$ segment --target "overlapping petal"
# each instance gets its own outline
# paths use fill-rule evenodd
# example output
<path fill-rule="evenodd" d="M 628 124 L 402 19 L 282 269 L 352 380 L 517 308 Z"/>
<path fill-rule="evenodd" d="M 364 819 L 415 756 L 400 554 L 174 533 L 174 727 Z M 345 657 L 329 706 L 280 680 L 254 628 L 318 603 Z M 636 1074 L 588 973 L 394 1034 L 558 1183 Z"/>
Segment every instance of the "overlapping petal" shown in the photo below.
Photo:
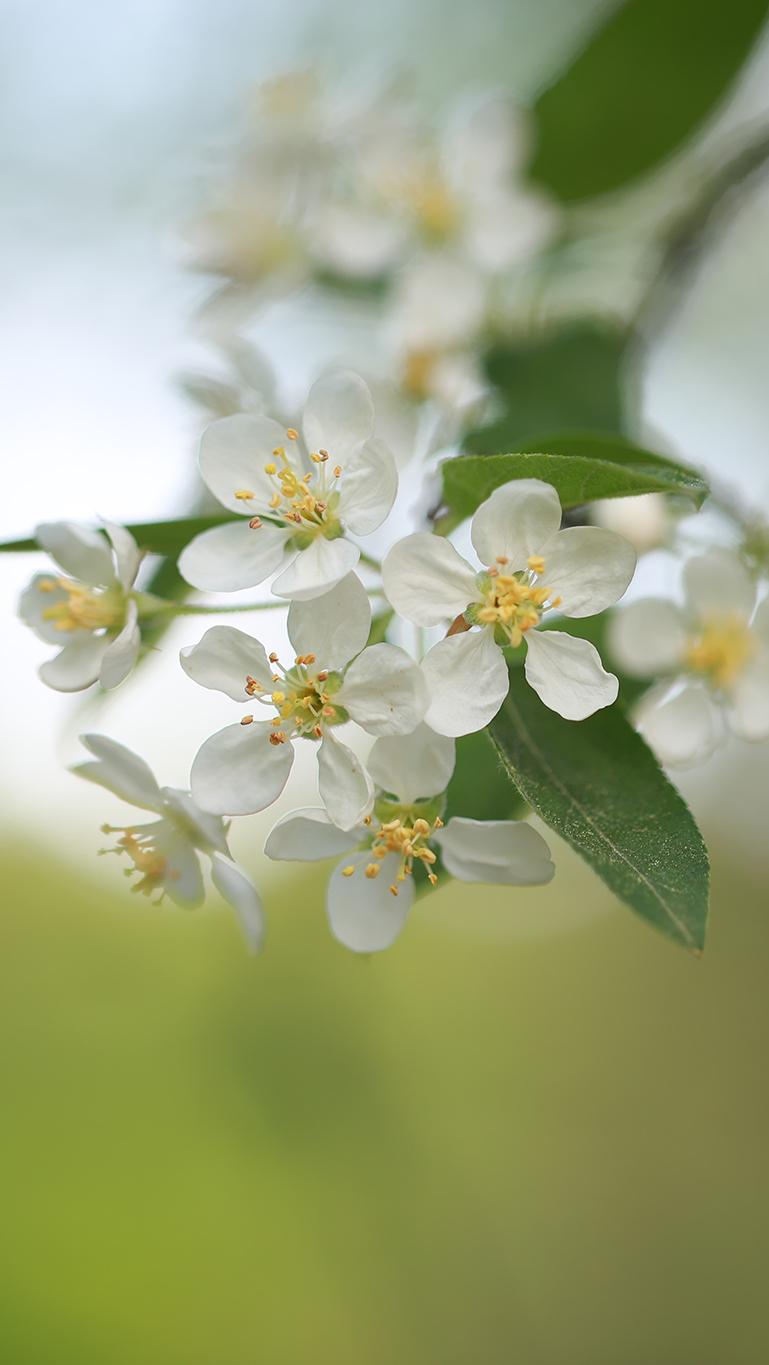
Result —
<path fill-rule="evenodd" d="M 266 724 L 255 723 L 247 726 L 239 724 L 227 727 L 211 736 L 199 749 L 192 766 L 190 778 L 193 799 L 203 810 L 219 815 L 242 815 L 254 813 L 271 805 L 281 793 L 288 779 L 294 756 L 293 746 L 289 743 L 271 745 L 269 736 L 275 732 Z"/>
<path fill-rule="evenodd" d="M 116 579 L 112 555 L 107 539 L 99 532 L 70 521 L 39 523 L 35 530 L 35 538 L 42 549 L 46 550 L 66 574 L 88 585 L 107 587 L 116 585 Z"/>
<path fill-rule="evenodd" d="M 360 558 L 360 549 L 345 538 L 330 540 L 319 534 L 308 548 L 302 550 L 273 583 L 272 590 L 276 596 L 299 601 L 314 599 L 329 591 L 354 569 Z"/>
<path fill-rule="evenodd" d="M 360 445 L 348 458 L 343 469 L 338 511 L 350 530 L 357 535 L 369 535 L 382 524 L 392 508 L 398 489 L 398 473 L 394 457 L 388 446 L 379 438 L 371 438 Z"/>
<path fill-rule="evenodd" d="M 83 690 L 98 680 L 103 658 L 111 643 L 110 637 L 105 635 L 95 635 L 89 632 L 77 632 L 75 637 L 53 658 L 41 664 L 38 671 L 41 679 L 45 684 L 57 691 L 68 692 Z"/>
<path fill-rule="evenodd" d="M 550 485 L 535 479 L 520 479 L 497 487 L 490 496 L 478 509 L 473 518 L 471 530 L 472 543 L 484 566 L 491 567 L 497 558 L 503 556 L 508 560 L 507 571 L 516 571 L 524 568 L 529 557 L 539 554 L 542 546 L 559 528 L 561 521 L 561 504 L 556 490 Z"/>
<path fill-rule="evenodd" d="M 380 643 L 365 649 L 350 666 L 336 698 L 358 724 L 370 734 L 379 736 L 411 733 L 424 716 L 428 703 L 428 691 L 424 676 L 419 668 L 405 651 L 390 644 Z"/>
<path fill-rule="evenodd" d="M 315 654 L 318 668 L 341 670 L 366 646 L 371 620 L 371 606 L 369 596 L 356 574 L 350 572 L 330 591 L 308 602 L 292 601 L 288 614 L 287 626 L 289 637 L 297 655 Z"/>
<path fill-rule="evenodd" d="M 683 578 L 687 598 L 694 612 L 701 618 L 738 614 L 749 618 L 755 602 L 756 587 L 739 561 L 727 551 L 719 548 L 688 560 L 684 568 Z"/>
<path fill-rule="evenodd" d="M 675 692 L 655 690 L 647 694 L 639 708 L 637 718 L 640 731 L 663 763 L 672 767 L 687 768 L 699 765 L 710 757 L 721 740 L 718 715 L 706 687 L 698 683 L 690 683 Z"/>
<path fill-rule="evenodd" d="M 479 600 L 476 572 L 446 539 L 419 531 L 398 541 L 385 556 L 382 568 L 383 589 L 388 600 L 400 615 L 420 626 L 435 626 L 463 612 L 470 603 Z"/>
<path fill-rule="evenodd" d="M 321 798 L 332 821 L 342 830 L 349 831 L 361 824 L 372 811 L 374 802 L 374 787 L 370 777 L 363 764 L 350 748 L 334 738 L 330 733 L 325 735 L 318 752 L 318 787 Z"/>
<path fill-rule="evenodd" d="M 255 886 L 243 869 L 228 859 L 215 854 L 211 859 L 211 875 L 213 884 L 230 906 L 235 910 L 245 941 L 251 952 L 257 953 L 262 946 L 265 930 L 265 919 L 261 899 Z"/>
<path fill-rule="evenodd" d="M 365 839 L 369 833 L 368 827 L 364 825 L 345 831 L 335 826 L 324 808 L 305 808 L 290 813 L 279 821 L 272 830 L 265 844 L 264 852 L 271 860 L 296 861 L 316 861 L 338 856 L 350 850 Z"/>
<path fill-rule="evenodd" d="M 214 849 L 229 858 L 229 850 L 225 834 L 225 828 L 221 817 L 202 810 L 194 801 L 190 793 L 177 788 L 163 787 L 161 791 L 165 810 L 170 809 L 181 824 L 197 847 L 210 854 Z"/>
<path fill-rule="evenodd" d="M 447 787 L 455 767 L 455 743 L 453 738 L 438 734 L 423 722 L 410 734 L 402 736 L 390 736 L 377 739 L 367 759 L 367 768 L 375 783 L 384 791 L 394 796 L 405 805 L 442 793 Z"/>
<path fill-rule="evenodd" d="M 133 585 L 136 578 L 141 561 L 142 553 L 133 536 L 126 528 L 121 525 L 102 519 L 102 523 L 112 544 L 117 564 L 117 578 L 124 591 L 128 592 Z"/>
<path fill-rule="evenodd" d="M 635 571 L 637 557 L 634 548 L 625 538 L 613 531 L 598 527 L 573 527 L 558 532 L 541 545 L 538 552 L 546 563 L 544 581 L 561 600 L 558 608 L 564 616 L 580 618 L 596 614 L 615 604 L 626 591 Z"/>
<path fill-rule="evenodd" d="M 183 578 L 192 586 L 204 591 L 234 591 L 255 586 L 263 581 L 279 567 L 290 539 L 290 534 L 287 529 L 265 523 L 253 530 L 246 520 L 222 524 L 197 535 L 182 551 L 176 564 Z"/>
<path fill-rule="evenodd" d="M 750 742 L 759 742 L 769 738 L 769 647 L 763 646 L 743 671 L 733 688 L 727 712 L 729 727 L 736 736 Z"/>
<path fill-rule="evenodd" d="M 212 422 L 202 433 L 199 456 L 200 472 L 207 486 L 223 506 L 235 513 L 253 515 L 266 507 L 275 490 L 275 484 L 265 472 L 265 465 L 280 462 L 273 452 L 287 445 L 286 430 L 272 419 L 262 416 L 238 413 Z M 255 497 L 250 503 L 234 497 L 237 491 L 252 491 Z"/>
<path fill-rule="evenodd" d="M 141 634 L 138 624 L 138 609 L 135 599 L 130 599 L 127 604 L 125 625 L 117 637 L 109 643 L 103 655 L 99 675 L 99 682 L 103 688 L 110 691 L 122 683 L 132 670 L 137 660 L 141 644 Z"/>
<path fill-rule="evenodd" d="M 215 626 L 208 629 L 196 645 L 182 648 L 180 652 L 180 662 L 185 674 L 204 687 L 223 692 L 234 700 L 243 703 L 250 699 L 246 691 L 246 678 L 251 677 L 266 691 L 271 693 L 273 689 L 273 671 L 263 645 L 251 635 L 229 626 Z"/>
<path fill-rule="evenodd" d="M 550 630 L 546 631 L 531 631 L 527 636 L 527 654 L 524 666 L 527 680 L 547 706 L 568 720 L 582 720 L 614 702 L 618 694 L 618 679 L 604 669 L 599 653 L 590 642 L 573 636 L 563 631 Z"/>
<path fill-rule="evenodd" d="M 362 869 L 358 869 L 352 876 L 344 877 L 346 860 L 342 860 L 334 870 L 329 881 L 327 893 L 327 912 L 329 924 L 334 937 L 347 948 L 360 953 L 376 952 L 389 948 L 404 928 L 414 896 L 413 878 L 408 877 L 398 885 L 398 896 L 393 895 L 390 889 L 400 869 L 400 860 L 397 854 L 391 853 L 380 863 L 380 873 L 375 880 L 366 879 Z"/>
<path fill-rule="evenodd" d="M 303 433 L 310 452 L 327 451 L 332 464 L 341 463 L 344 467 L 355 447 L 372 437 L 374 422 L 374 409 L 370 391 L 364 381 L 350 370 L 336 369 L 320 377 L 310 390 L 303 418 Z"/>
<path fill-rule="evenodd" d="M 687 625 L 685 615 L 677 605 L 665 599 L 648 598 L 631 603 L 611 618 L 609 626 L 609 647 L 621 669 L 635 677 L 650 677 L 673 670 L 682 665 L 687 637 Z"/>
<path fill-rule="evenodd" d="M 81 742 L 98 760 L 75 765 L 71 770 L 81 776 L 106 788 L 124 800 L 143 809 L 159 811 L 162 805 L 162 794 L 154 776 L 147 763 L 126 747 L 104 735 L 89 733 L 80 736 Z"/>
<path fill-rule="evenodd" d="M 440 734 L 448 736 L 460 736 L 484 728 L 497 713 L 508 691 L 508 675 L 504 658 L 489 630 L 452 635 L 434 645 L 423 660 L 422 667 L 431 700 L 424 717 L 427 725 Z"/>

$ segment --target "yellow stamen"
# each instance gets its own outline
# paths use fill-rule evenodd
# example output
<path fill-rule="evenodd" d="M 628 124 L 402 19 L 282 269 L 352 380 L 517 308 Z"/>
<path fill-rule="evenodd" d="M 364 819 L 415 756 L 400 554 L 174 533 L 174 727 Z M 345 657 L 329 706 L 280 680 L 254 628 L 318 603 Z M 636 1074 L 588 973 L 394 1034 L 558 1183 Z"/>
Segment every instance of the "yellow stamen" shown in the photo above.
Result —
<path fill-rule="evenodd" d="M 371 863 L 365 867 L 365 875 L 367 878 L 372 880 L 378 876 L 381 869 L 379 864 Z"/>
<path fill-rule="evenodd" d="M 343 876 L 348 877 L 352 875 L 355 871 L 355 867 L 351 865 L 344 869 L 343 870 Z"/>
<path fill-rule="evenodd" d="M 298 439 L 298 432 L 292 428 L 288 428 L 286 433 L 289 439 L 294 440 Z"/>
<path fill-rule="evenodd" d="M 527 561 L 527 566 L 531 571 L 539 576 L 545 571 L 546 564 L 546 560 L 540 556 L 530 556 Z"/>
<path fill-rule="evenodd" d="M 246 501 L 253 500 L 254 496 L 253 490 L 237 490 L 234 495 L 236 499 Z"/>
<path fill-rule="evenodd" d="M 252 713 L 241 718 L 240 722 L 243 726 L 251 724 L 255 718 Z"/>
<path fill-rule="evenodd" d="M 698 636 L 691 640 L 686 651 L 686 661 L 692 670 L 706 677 L 716 689 L 728 692 L 734 685 L 743 669 L 756 650 L 756 642 L 744 618 L 736 614 L 730 617 L 707 621 Z"/>

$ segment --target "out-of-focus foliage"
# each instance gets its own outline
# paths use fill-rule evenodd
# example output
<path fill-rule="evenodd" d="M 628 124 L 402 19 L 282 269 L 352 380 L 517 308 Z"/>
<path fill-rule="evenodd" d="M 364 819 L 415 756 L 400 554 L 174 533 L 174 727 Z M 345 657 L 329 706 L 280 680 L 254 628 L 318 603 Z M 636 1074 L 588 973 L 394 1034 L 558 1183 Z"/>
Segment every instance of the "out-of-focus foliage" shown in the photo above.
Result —
<path fill-rule="evenodd" d="M 632 0 L 620 5 L 566 73 L 540 97 L 535 107 L 541 138 L 531 174 L 568 202 L 615 190 L 667 157 L 696 129 L 733 82 L 768 14 L 765 0 L 648 0 Z"/>

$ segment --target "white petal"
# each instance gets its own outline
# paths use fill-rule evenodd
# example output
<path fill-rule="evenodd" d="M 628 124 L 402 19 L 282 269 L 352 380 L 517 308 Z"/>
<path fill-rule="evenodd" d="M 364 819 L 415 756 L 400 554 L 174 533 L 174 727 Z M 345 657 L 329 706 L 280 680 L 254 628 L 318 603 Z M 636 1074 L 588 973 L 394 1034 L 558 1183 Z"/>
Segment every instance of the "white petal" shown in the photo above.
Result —
<path fill-rule="evenodd" d="M 166 857 L 167 863 L 163 877 L 163 886 L 170 899 L 182 908 L 189 909 L 195 908 L 203 902 L 205 892 L 202 874 L 198 857 L 194 847 L 174 824 L 164 820 L 159 823 L 165 830 L 164 835 L 158 835 L 156 847 Z"/>
<path fill-rule="evenodd" d="M 245 815 L 265 809 L 277 799 L 287 782 L 294 756 L 291 742 L 274 745 L 269 742 L 274 730 L 267 724 L 253 723 L 247 726 L 237 725 L 229 726 L 210 737 L 200 748 L 193 763 L 190 778 L 192 798 L 205 811 L 220 815 Z"/>
<path fill-rule="evenodd" d="M 648 693 L 638 710 L 638 728 L 663 764 L 673 767 L 687 768 L 706 762 L 719 743 L 719 731 L 716 711 L 705 686 L 693 684 L 685 687 L 667 700 L 658 701 L 659 693 Z"/>
<path fill-rule="evenodd" d="M 393 329 L 396 340 L 406 349 L 416 351 L 440 350 L 464 344 L 472 338 L 482 324 L 486 307 L 487 285 L 480 271 L 469 262 L 459 261 L 442 254 L 433 254 L 422 257 L 401 274 L 395 293 L 393 316 Z"/>
<path fill-rule="evenodd" d="M 48 686 L 58 691 L 67 692 L 82 690 L 91 685 L 98 679 L 103 657 L 111 643 L 110 637 L 105 635 L 82 634 L 77 631 L 76 638 L 66 645 L 54 658 L 43 663 L 38 670 L 41 680 Z"/>
<path fill-rule="evenodd" d="M 272 590 L 276 596 L 302 601 L 314 599 L 329 591 L 355 568 L 360 557 L 360 549 L 344 538 L 329 540 L 322 536 L 317 536 L 310 546 L 299 553 L 293 561 L 273 583 Z"/>
<path fill-rule="evenodd" d="M 316 861 L 338 856 L 348 851 L 364 840 L 370 831 L 364 824 L 346 832 L 334 825 L 324 808 L 305 808 L 290 813 L 276 824 L 265 843 L 264 853 L 273 860 L 298 861 Z"/>
<path fill-rule="evenodd" d="M 562 598 L 558 608 L 564 616 L 577 618 L 593 615 L 615 604 L 623 595 L 633 577 L 637 558 L 635 550 L 628 540 L 613 531 L 598 527 L 573 527 L 558 532 L 540 546 L 539 553 L 547 563 L 541 582 Z"/>
<path fill-rule="evenodd" d="M 398 884 L 398 895 L 393 895 L 389 887 L 394 883 L 400 867 L 399 855 L 391 853 L 381 862 L 379 875 L 374 879 L 365 878 L 365 862 L 349 877 L 343 876 L 343 869 L 349 865 L 344 858 L 334 870 L 329 881 L 327 893 L 327 912 L 331 931 L 338 941 L 354 952 L 365 953 L 380 951 L 389 948 L 404 928 L 414 895 L 413 878 L 407 876 L 404 882 Z"/>
<path fill-rule="evenodd" d="M 370 734 L 377 735 L 409 734 L 424 717 L 429 698 L 424 676 L 413 660 L 403 649 L 381 642 L 365 649 L 350 666 L 346 673 L 343 685 L 336 696 L 353 720 Z"/>
<path fill-rule="evenodd" d="M 387 600 L 401 616 L 417 625 L 432 626 L 453 618 L 465 610 L 470 603 L 480 600 L 476 572 L 446 539 L 422 531 L 399 540 L 386 555 L 382 569 L 382 583 Z"/>
<path fill-rule="evenodd" d="M 343 830 L 348 831 L 361 824 L 374 808 L 374 786 L 364 766 L 350 748 L 327 734 L 322 741 L 318 753 L 318 785 L 320 796 L 333 823 Z"/>
<path fill-rule="evenodd" d="M 388 446 L 379 438 L 371 438 L 358 447 L 343 465 L 342 479 L 338 512 L 350 530 L 357 535 L 367 535 L 378 528 L 390 512 L 398 490 L 398 475 L 395 460 Z"/>
<path fill-rule="evenodd" d="M 42 548 L 47 551 L 67 574 L 89 585 L 112 586 L 116 581 L 112 555 L 108 542 L 101 533 L 72 522 L 60 521 L 40 524 L 35 528 L 35 537 Z"/>
<path fill-rule="evenodd" d="M 221 895 L 236 912 L 246 943 L 250 951 L 256 953 L 261 949 L 265 931 L 265 921 L 262 903 L 255 886 L 244 870 L 228 859 L 216 855 L 211 858 L 211 870 L 212 882 Z"/>
<path fill-rule="evenodd" d="M 457 736 L 481 730 L 495 716 L 507 694 L 509 682 L 506 664 L 501 649 L 496 645 L 491 630 L 484 630 L 452 635 L 431 647 L 422 664 L 431 700 L 424 721 L 441 735 Z"/>
<path fill-rule="evenodd" d="M 378 276 L 392 264 L 403 240 L 403 226 L 394 219 L 343 204 L 330 204 L 317 214 L 314 248 L 331 268 L 346 275 L 361 278 Z"/>
<path fill-rule="evenodd" d="M 276 464 L 280 469 L 286 462 L 273 454 L 274 450 L 289 445 L 285 429 L 271 419 L 261 416 L 239 413 L 213 421 L 202 434 L 199 457 L 200 472 L 206 484 L 222 505 L 232 512 L 253 515 L 265 509 L 279 485 L 265 473 L 265 464 Z M 250 491 L 254 493 L 253 501 L 236 499 L 236 491 Z"/>
<path fill-rule="evenodd" d="M 541 250 L 551 235 L 555 221 L 553 209 L 545 198 L 531 194 L 524 195 L 496 194 L 488 199 L 480 200 L 474 205 L 468 223 L 468 245 L 473 256 L 488 269 L 497 270 L 524 263 Z"/>
<path fill-rule="evenodd" d="M 46 610 L 67 601 L 69 596 L 66 589 L 58 585 L 55 573 L 38 573 L 20 596 L 19 605 L 19 614 L 22 620 L 34 630 L 38 636 L 47 642 L 61 647 L 65 641 L 69 643 L 91 637 L 92 631 L 85 629 L 65 632 L 57 628 L 56 619 L 45 619 Z"/>
<path fill-rule="evenodd" d="M 759 637 L 763 643 L 769 646 L 769 597 L 765 597 L 757 607 L 751 624 L 751 628 Z"/>
<path fill-rule="evenodd" d="M 371 607 L 368 595 L 356 574 L 350 572 L 330 591 L 307 602 L 294 600 L 289 608 L 287 626 L 289 638 L 297 655 L 315 654 L 318 668 L 340 670 L 364 648 L 368 639 L 371 620 Z"/>
<path fill-rule="evenodd" d="M 448 872 L 460 881 L 512 885 L 541 885 L 550 882 L 555 872 L 548 846 L 540 834 L 525 822 L 507 821 L 479 821 L 462 817 L 453 817 L 444 828 L 435 832 L 431 838 L 440 845 L 442 861 Z"/>
<path fill-rule="evenodd" d="M 641 599 L 629 605 L 610 617 L 608 632 L 609 650 L 621 669 L 634 677 L 649 677 L 674 670 L 681 664 L 687 640 L 686 620 L 683 613 L 677 605 L 665 599 Z"/>
<path fill-rule="evenodd" d="M 527 654 L 524 666 L 527 680 L 537 693 L 544 704 L 568 720 L 582 720 L 614 702 L 618 694 L 618 679 L 604 669 L 598 652 L 590 642 L 557 630 L 533 631 L 527 634 Z"/>
<path fill-rule="evenodd" d="M 136 578 L 141 561 L 142 553 L 133 536 L 125 527 L 102 519 L 102 523 L 113 546 L 117 564 L 117 578 L 126 593 L 132 587 Z"/>
<path fill-rule="evenodd" d="M 755 601 L 756 591 L 755 586 L 738 560 L 726 550 L 714 549 L 706 554 L 689 560 L 684 569 L 684 585 L 689 603 L 697 615 L 704 618 L 725 613 L 732 614 L 738 613 L 749 617 Z"/>
<path fill-rule="evenodd" d="M 538 554 L 542 544 L 559 529 L 561 521 L 561 504 L 557 493 L 551 485 L 535 479 L 521 479 L 499 486 L 478 509 L 473 518 L 471 532 L 473 546 L 485 567 L 491 567 L 498 557 L 507 557 L 509 570 L 514 571 L 525 567 L 528 557 Z"/>
<path fill-rule="evenodd" d="M 212 849 L 217 850 L 226 857 L 230 857 L 223 821 L 220 816 L 213 815 L 200 809 L 187 791 L 163 786 L 161 790 L 165 810 L 170 809 L 173 817 L 182 825 L 191 841 L 198 847 L 210 854 Z"/>
<path fill-rule="evenodd" d="M 162 795 L 153 774 L 147 763 L 129 749 L 106 736 L 91 733 L 80 736 L 81 741 L 88 750 L 95 755 L 98 761 L 77 765 L 69 770 L 106 788 L 133 805 L 158 812 L 162 806 Z"/>
<path fill-rule="evenodd" d="M 367 440 L 373 433 L 374 410 L 370 392 L 364 381 L 350 370 L 336 369 L 322 376 L 311 388 L 303 417 L 303 432 L 308 449 L 312 452 L 328 451 L 330 465 L 344 464 L 358 444 Z"/>
<path fill-rule="evenodd" d="M 204 591 L 235 591 L 257 585 L 272 574 L 281 562 L 289 537 L 288 530 L 265 523 L 253 530 L 247 521 L 238 521 L 212 528 L 195 537 L 181 552 L 177 566 L 183 578 L 194 587 Z"/>
<path fill-rule="evenodd" d="M 137 623 L 138 609 L 134 599 L 128 601 L 125 624 L 121 632 L 112 642 L 104 653 L 99 674 L 99 682 L 104 689 L 110 690 L 122 683 L 132 670 L 137 660 L 141 644 L 141 633 Z"/>
<path fill-rule="evenodd" d="M 449 784 L 455 765 L 455 743 L 452 738 L 438 734 L 423 722 L 410 734 L 402 736 L 390 736 L 377 739 L 367 759 L 367 768 L 375 783 L 384 791 L 393 795 L 404 805 L 442 793 Z"/>
<path fill-rule="evenodd" d="M 769 738 L 769 648 L 763 647 L 757 656 L 749 662 L 739 678 L 731 694 L 728 715 L 730 730 L 741 739 L 751 742 L 759 742 Z"/>
<path fill-rule="evenodd" d="M 180 652 L 180 664 L 187 675 L 205 688 L 221 691 L 237 702 L 254 701 L 246 692 L 247 678 L 252 677 L 267 694 L 274 690 L 273 671 L 263 645 L 253 637 L 233 627 L 216 626 L 208 629 L 196 645 L 182 648 Z"/>

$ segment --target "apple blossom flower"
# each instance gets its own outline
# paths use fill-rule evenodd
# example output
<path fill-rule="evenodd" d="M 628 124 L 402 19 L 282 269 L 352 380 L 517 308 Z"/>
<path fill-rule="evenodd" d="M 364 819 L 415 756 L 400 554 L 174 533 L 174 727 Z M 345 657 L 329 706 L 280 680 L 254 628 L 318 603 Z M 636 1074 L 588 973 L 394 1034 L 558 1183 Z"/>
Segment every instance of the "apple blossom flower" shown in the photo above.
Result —
<path fill-rule="evenodd" d="M 200 807 L 218 814 L 239 815 L 263 810 L 276 800 L 286 784 L 293 761 L 293 741 L 302 738 L 318 743 L 319 791 L 332 819 L 340 828 L 350 829 L 371 813 L 374 788 L 366 769 L 351 749 L 336 738 L 335 729 L 351 719 L 373 736 L 409 733 L 420 723 L 427 706 L 427 690 L 420 670 L 404 650 L 385 643 L 366 647 L 371 621 L 370 599 L 356 575 L 350 573 L 330 592 L 310 602 L 292 601 L 288 616 L 288 635 L 297 654 L 294 663 L 286 668 L 253 637 L 228 626 L 211 627 L 196 646 L 181 650 L 181 663 L 186 674 L 204 687 L 220 690 L 237 702 L 254 701 L 276 713 L 271 720 L 255 721 L 253 713 L 210 737 L 201 747 L 191 769 L 191 789 Z"/>
<path fill-rule="evenodd" d="M 344 946 L 363 954 L 389 948 L 405 925 L 415 892 L 413 874 L 415 864 L 421 863 L 434 885 L 438 879 L 433 869 L 438 857 L 432 845 L 437 845 L 445 870 L 461 881 L 535 886 L 550 881 L 555 871 L 543 837 L 523 821 L 478 821 L 453 817 L 444 828 L 439 813 L 444 808 L 444 794 L 455 765 L 454 741 L 433 731 L 423 722 L 411 735 L 377 739 L 369 756 L 368 767 L 379 788 L 375 820 L 344 832 L 334 825 L 326 811 L 314 807 L 296 811 L 279 821 L 266 841 L 265 854 L 274 860 L 311 861 L 342 855 L 332 873 L 327 887 L 327 913 L 332 933 Z"/>
<path fill-rule="evenodd" d="M 236 414 L 211 423 L 203 433 L 200 451 L 200 471 L 208 487 L 228 510 L 246 514 L 243 521 L 226 523 L 194 537 L 177 562 L 183 576 L 192 586 L 209 591 L 232 591 L 257 585 L 274 572 L 287 555 L 291 560 L 272 586 L 275 595 L 299 601 L 318 597 L 339 583 L 359 562 L 360 548 L 345 537 L 345 527 L 356 535 L 368 535 L 383 523 L 393 504 L 399 483 L 394 458 L 384 443 L 373 437 L 374 411 L 370 392 L 362 379 L 346 369 L 325 374 L 312 386 L 302 422 L 308 455 L 307 459 L 296 431 L 259 415 Z"/>
<path fill-rule="evenodd" d="M 581 720 L 613 702 L 618 694 L 618 679 L 605 671 L 593 644 L 562 631 L 538 631 L 545 611 L 556 608 L 566 617 L 590 617 L 615 603 L 624 593 L 634 573 L 636 553 L 623 536 L 598 527 L 559 528 L 562 508 L 556 491 L 543 481 L 526 479 L 503 484 L 477 509 L 471 525 L 472 543 L 484 567 L 479 573 L 446 540 L 422 531 L 402 539 L 390 549 L 383 563 L 383 587 L 389 602 L 402 616 L 420 626 L 434 626 L 454 619 L 448 635 L 429 650 L 422 664 L 431 698 L 425 721 L 440 734 L 460 735 L 481 729 L 495 716 L 508 691 L 508 676 L 502 648 L 527 641 L 525 676 L 545 704 L 569 720 Z"/>
<path fill-rule="evenodd" d="M 689 559 L 684 569 L 685 606 L 681 607 L 666 599 L 640 599 L 616 615 L 610 627 L 610 645 L 619 666 L 632 676 L 647 678 L 663 675 L 662 680 L 645 695 L 636 711 L 638 727 L 665 765 L 687 768 L 707 760 L 727 732 L 743 740 L 757 742 L 769 738 L 769 598 L 755 607 L 756 587 L 739 561 L 723 548 Z"/>
<path fill-rule="evenodd" d="M 38 573 L 20 597 L 19 615 L 44 641 L 64 646 L 57 655 L 40 666 L 39 677 L 51 688 L 65 692 L 82 690 L 98 680 L 106 690 L 119 686 L 135 665 L 142 642 L 138 622 L 140 597 L 132 591 L 142 555 L 132 535 L 124 527 L 103 521 L 109 542 L 101 532 L 67 521 L 38 524 L 34 534 L 40 546 L 52 556 L 64 575 L 48 572 Z"/>
<path fill-rule="evenodd" d="M 205 893 L 198 852 L 208 856 L 214 886 L 235 911 L 248 946 L 257 952 L 265 932 L 261 899 L 247 874 L 232 860 L 222 819 L 201 810 L 187 791 L 159 786 L 147 763 L 123 745 L 101 734 L 81 735 L 81 742 L 97 759 L 74 766 L 70 771 L 111 791 L 130 804 L 155 813 L 161 818 L 148 824 L 134 824 L 124 827 L 102 826 L 102 832 L 121 834 L 114 848 L 100 851 L 127 855 L 134 867 L 124 869 L 126 877 L 141 874 L 130 890 L 148 896 L 159 890 L 158 905 L 166 894 L 181 908 L 194 908 L 202 903 Z"/>

